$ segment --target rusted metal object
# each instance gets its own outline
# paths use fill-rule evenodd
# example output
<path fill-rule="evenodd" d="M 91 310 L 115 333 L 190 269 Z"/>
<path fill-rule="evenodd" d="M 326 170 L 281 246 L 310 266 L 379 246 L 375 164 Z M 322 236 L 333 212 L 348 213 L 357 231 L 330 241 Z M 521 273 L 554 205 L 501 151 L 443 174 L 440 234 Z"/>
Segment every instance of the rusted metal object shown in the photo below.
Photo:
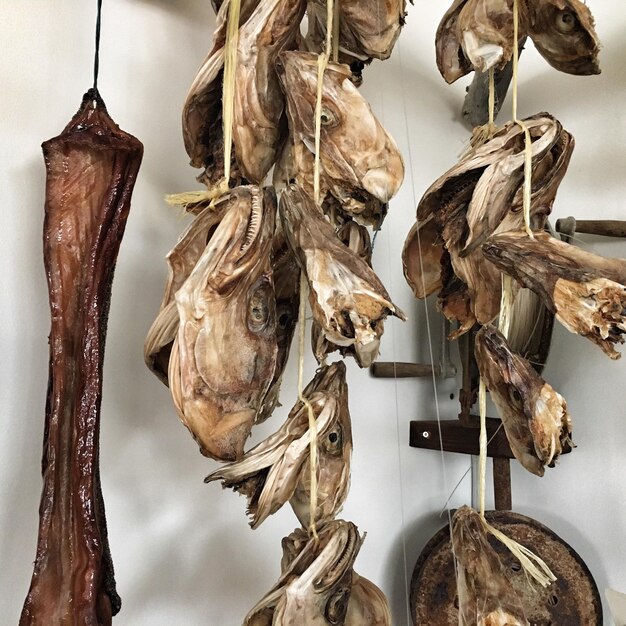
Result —
<path fill-rule="evenodd" d="M 553 532 L 538 522 L 521 514 L 504 511 L 492 511 L 485 514 L 489 523 L 513 539 L 530 549 L 544 560 L 557 577 L 557 581 L 546 589 L 530 586 L 525 573 L 519 563 L 507 549 L 493 537 L 490 541 L 510 575 L 510 581 L 520 596 L 526 612 L 526 618 L 531 626 L 601 626 L 603 622 L 601 601 L 596 584 L 588 568 L 575 550 Z M 411 615 L 414 626 L 458 626 L 458 599 L 456 595 L 456 581 L 448 525 L 437 533 L 425 546 L 416 564 L 411 581 L 410 596 Z"/>

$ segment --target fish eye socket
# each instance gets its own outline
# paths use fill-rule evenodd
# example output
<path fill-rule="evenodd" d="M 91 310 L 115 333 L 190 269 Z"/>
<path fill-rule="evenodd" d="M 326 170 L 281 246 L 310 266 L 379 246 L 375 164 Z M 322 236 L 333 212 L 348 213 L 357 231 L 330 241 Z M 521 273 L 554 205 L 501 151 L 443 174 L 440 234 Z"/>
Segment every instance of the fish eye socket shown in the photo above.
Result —
<path fill-rule="evenodd" d="M 346 589 L 341 589 L 330 597 L 325 610 L 325 616 L 329 624 L 333 625 L 337 624 L 341 624 L 344 622 L 347 611 L 348 599 L 348 593 Z"/>
<path fill-rule="evenodd" d="M 322 126 L 328 126 L 334 124 L 336 120 L 334 114 L 330 110 L 323 108 L 321 112 L 320 119 Z"/>
<path fill-rule="evenodd" d="M 256 289 L 250 298 L 248 303 L 247 320 L 249 329 L 254 332 L 259 332 L 263 330 L 267 324 L 270 318 L 269 295 L 266 285 Z"/>
<path fill-rule="evenodd" d="M 564 11 L 557 14 L 556 21 L 556 26 L 559 31 L 563 33 L 567 33 L 571 32 L 575 29 L 577 25 L 577 21 L 576 17 L 572 12 Z"/>
<path fill-rule="evenodd" d="M 522 398 L 520 393 L 517 389 L 513 387 L 510 391 L 509 394 L 511 400 L 516 406 L 520 406 L 521 404 Z"/>
<path fill-rule="evenodd" d="M 342 452 L 343 440 L 342 432 L 340 426 L 338 426 L 334 429 L 327 435 L 325 448 L 327 452 L 335 454 Z"/>

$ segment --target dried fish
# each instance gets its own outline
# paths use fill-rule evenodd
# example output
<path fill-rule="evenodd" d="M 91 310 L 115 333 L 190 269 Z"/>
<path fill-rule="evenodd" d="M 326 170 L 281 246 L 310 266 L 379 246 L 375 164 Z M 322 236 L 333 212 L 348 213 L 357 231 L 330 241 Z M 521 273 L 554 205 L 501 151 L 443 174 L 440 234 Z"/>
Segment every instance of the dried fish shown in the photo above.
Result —
<path fill-rule="evenodd" d="M 337 230 L 337 236 L 341 242 L 362 259 L 371 267 L 371 259 L 372 249 L 368 229 L 352 220 L 348 220 Z M 324 363 L 328 355 L 337 350 L 344 356 L 350 356 L 357 357 L 354 345 L 345 347 L 334 344 L 326 339 L 322 328 L 315 321 L 312 323 L 311 334 L 312 349 L 318 363 Z"/>
<path fill-rule="evenodd" d="M 345 622 L 345 626 L 391 626 L 391 614 L 388 602 L 385 596 L 381 590 L 369 580 L 353 572 L 352 587 Z"/>
<path fill-rule="evenodd" d="M 441 228 L 433 218 L 429 217 L 426 221 L 414 224 L 406 238 L 402 254 L 402 260 L 404 275 L 416 298 L 423 299 L 442 288 L 441 271 L 441 264 L 444 248 L 441 236 Z"/>
<path fill-rule="evenodd" d="M 51 310 L 49 381 L 42 466 L 43 488 L 41 499 L 38 542 L 33 575 L 20 620 L 20 626 L 86 624 L 108 626 L 120 607 L 109 548 L 99 472 L 99 438 L 103 364 L 107 321 L 114 268 L 130 207 L 131 196 L 142 157 L 143 146 L 136 138 L 124 132 L 113 122 L 97 92 L 91 90 L 84 96 L 80 109 L 61 134 L 42 145 L 47 169 L 44 235 L 44 256 Z"/>
<path fill-rule="evenodd" d="M 190 165 L 197 168 L 203 168 L 203 172 L 198 178 L 210 187 L 216 185 L 224 176 L 224 144 L 222 110 L 222 100 L 224 57 L 227 19 L 230 4 L 229 0 L 224 0 L 221 4 L 216 20 L 216 26 L 211 49 L 201 66 L 189 90 L 183 107 L 182 126 L 185 148 L 190 158 Z M 248 20 L 259 4 L 259 0 L 241 0 L 239 24 L 243 24 Z M 243 175 L 238 168 L 234 153 L 231 157 L 231 184 L 241 184 Z"/>
<path fill-rule="evenodd" d="M 455 0 L 440 22 L 436 36 L 436 54 L 438 69 L 447 82 L 451 83 L 472 71 L 485 72 L 490 69 L 503 69 L 512 58 L 514 45 L 513 0 Z M 578 0 L 530 0 L 518 3 L 518 36 L 520 41 L 530 36 L 539 52 L 555 69 L 572 74 L 586 75 L 599 73 L 598 59 L 599 43 L 595 30 L 593 18 L 588 8 Z"/>
<path fill-rule="evenodd" d="M 286 366 L 295 329 L 298 321 L 300 272 L 297 262 L 287 243 L 286 239 L 279 222 L 274 237 L 272 255 L 272 270 L 274 282 L 276 302 L 276 337 L 278 349 L 274 375 L 261 410 L 257 416 L 257 423 L 265 421 L 279 404 L 279 394 L 284 370 Z"/>
<path fill-rule="evenodd" d="M 370 267 L 338 239 L 333 228 L 310 198 L 297 185 L 291 185 L 281 194 L 280 213 L 287 238 L 301 269 L 305 273 L 310 290 L 309 300 L 312 308 L 314 320 L 323 328 L 325 336 L 330 342 L 343 347 L 354 346 L 356 361 L 363 367 L 368 367 L 377 356 L 385 318 L 391 314 L 405 320 L 404 314 L 391 301 L 383 285 Z"/>
<path fill-rule="evenodd" d="M 349 66 L 330 63 L 324 74 L 322 92 L 322 106 L 320 150 L 321 201 L 329 191 L 338 201 L 342 210 L 364 224 L 378 225 L 386 210 L 385 206 L 400 188 L 404 174 L 404 165 L 396 144 L 372 113 L 370 106 L 350 80 Z M 300 162 L 306 157 L 312 163 L 315 141 L 315 112 L 318 66 L 317 55 L 303 52 L 282 52 L 277 70 L 286 96 L 289 122 L 296 150 L 307 151 L 309 155 L 297 159 L 299 163 L 295 170 L 295 180 L 312 196 L 312 178 L 299 176 L 303 168 Z"/>
<path fill-rule="evenodd" d="M 167 256 L 169 275 L 159 312 L 148 333 L 144 347 L 144 358 L 148 367 L 164 384 L 168 384 L 168 372 L 171 349 L 179 328 L 179 316 L 175 301 L 175 294 L 188 278 L 205 249 L 208 241 L 224 216 L 228 203 L 224 201 L 216 206 L 208 205 L 200 212 L 182 235 L 176 245 Z"/>
<path fill-rule="evenodd" d="M 203 454 L 219 460 L 234 460 L 242 457 L 244 444 L 259 413 L 274 375 L 277 356 L 275 296 L 271 268 L 271 253 L 276 205 L 275 193 L 270 187 L 263 190 L 253 186 L 235 188 L 219 202 L 228 204 L 223 218 L 210 238 L 205 250 L 187 279 L 174 295 L 181 325 L 171 351 L 168 376 L 170 388 L 179 417 L 197 441 Z M 225 354 L 230 355 L 226 368 L 223 359 Z"/>
<path fill-rule="evenodd" d="M 282 573 L 274 587 L 260 600 L 244 619 L 243 626 L 298 626 L 302 624 L 309 626 L 345 625 L 351 593 L 353 565 L 363 540 L 354 524 L 341 520 L 332 520 L 319 530 L 319 540 L 310 537 L 300 529 L 283 539 Z"/>
<path fill-rule="evenodd" d="M 279 148 L 286 135 L 286 121 L 283 117 L 284 100 L 275 68 L 275 63 L 280 52 L 294 47 L 306 6 L 305 0 L 271 0 L 261 3 L 240 30 L 236 71 L 233 137 L 236 157 L 244 176 L 252 182 L 261 183 L 276 160 Z"/>
<path fill-rule="evenodd" d="M 523 228 L 522 193 L 525 136 L 519 125 L 511 123 L 504 127 L 487 142 L 470 150 L 458 163 L 442 176 L 426 191 L 417 208 L 417 223 L 429 223 L 432 241 L 439 236 L 449 254 L 454 273 L 467 288 L 473 316 L 482 324 L 489 323 L 498 315 L 501 295 L 501 272 L 485 259 L 479 245 L 491 234 Z M 524 120 L 532 140 L 531 228 L 542 229 L 551 210 L 558 188 L 567 168 L 574 145 L 573 139 L 552 116 L 543 113 Z M 412 230 L 405 244 L 405 263 L 414 263 L 405 270 L 410 284 L 421 269 L 416 248 L 416 232 Z M 433 258 L 427 259 L 432 285 L 436 285 L 435 258 L 439 251 L 435 246 L 432 250 Z M 469 317 L 465 313 L 459 321 L 464 329 L 470 329 Z M 457 283 L 453 292 L 461 294 Z M 413 262 L 407 256 L 413 251 Z M 445 305 L 450 312 L 455 310 Z"/>
<path fill-rule="evenodd" d="M 531 19 L 529 33 L 537 50 L 551 66 L 560 71 L 577 75 L 594 75 L 600 73 L 598 58 L 600 44 L 595 29 L 594 19 L 588 6 L 579 0 L 536 0 L 531 6 Z"/>
<path fill-rule="evenodd" d="M 383 4 L 369 0 L 343 0 L 339 5 L 339 51 L 349 60 L 359 60 L 367 64 L 372 58 L 386 59 L 390 56 L 404 23 L 406 4 L 405 0 L 391 0 Z M 307 38 L 308 48 L 311 52 L 321 52 L 326 30 L 326 3 L 322 0 L 313 0 L 308 3 L 307 13 L 309 20 L 309 29 Z"/>
<path fill-rule="evenodd" d="M 206 478 L 205 482 L 221 480 L 223 486 L 245 495 L 249 501 L 247 511 L 251 518 L 250 526 L 255 529 L 270 515 L 274 513 L 288 500 L 301 523 L 306 527 L 310 521 L 310 436 L 308 410 L 303 403 L 297 401 L 282 428 L 245 454 L 241 460 L 218 469 Z M 315 520 L 321 524 L 334 518 L 341 508 L 348 493 L 352 444 L 351 428 L 344 363 L 338 362 L 320 369 L 303 393 L 312 405 L 317 424 L 318 456 L 317 476 L 318 480 L 318 496 Z"/>
<path fill-rule="evenodd" d="M 494 548 L 490 545 L 485 527 L 478 513 L 464 505 L 455 512 L 452 522 L 451 538 L 456 565 L 457 583 L 459 606 L 459 626 L 529 626 L 521 601 L 506 575 L 505 570 Z"/>
<path fill-rule="evenodd" d="M 586 337 L 595 343 L 611 358 L 616 359 L 620 357 L 614 345 L 623 343 L 626 330 L 626 259 L 608 259 L 582 250 L 538 232 L 533 240 L 524 233 L 512 232 L 491 237 L 483 246 L 483 252 L 486 258 L 526 287 L 531 289 L 542 298 L 546 306 L 569 331 Z"/>
<path fill-rule="evenodd" d="M 544 465 L 552 466 L 563 451 L 571 449 L 571 420 L 564 398 L 539 376 L 529 362 L 512 352 L 504 336 L 494 326 L 484 326 L 476 335 L 475 356 L 482 377 L 497 408 L 514 455 L 527 470 L 539 476 L 544 475 Z"/>

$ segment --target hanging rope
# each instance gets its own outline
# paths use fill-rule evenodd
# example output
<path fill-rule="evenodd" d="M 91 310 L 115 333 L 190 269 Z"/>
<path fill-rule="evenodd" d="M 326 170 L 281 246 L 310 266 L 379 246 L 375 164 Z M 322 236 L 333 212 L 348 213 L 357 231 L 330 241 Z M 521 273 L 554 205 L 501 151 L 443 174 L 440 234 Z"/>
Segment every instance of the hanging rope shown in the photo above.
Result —
<path fill-rule="evenodd" d="M 97 0 L 97 11 L 95 31 L 95 47 L 94 58 L 93 81 L 93 89 L 95 96 L 99 96 L 98 86 L 99 64 L 100 41 L 101 33 L 101 22 L 102 4 L 102 0 Z"/>
<path fill-rule="evenodd" d="M 310 467 L 310 508 L 309 533 L 317 542 L 318 538 L 316 527 L 316 515 L 318 498 L 317 483 L 317 424 L 312 405 L 303 393 L 303 378 L 305 343 L 306 311 L 306 300 L 308 293 L 308 286 L 304 272 L 301 270 L 300 277 L 299 329 L 299 346 L 298 379 L 297 384 L 299 401 L 307 408 L 309 425 Z"/>

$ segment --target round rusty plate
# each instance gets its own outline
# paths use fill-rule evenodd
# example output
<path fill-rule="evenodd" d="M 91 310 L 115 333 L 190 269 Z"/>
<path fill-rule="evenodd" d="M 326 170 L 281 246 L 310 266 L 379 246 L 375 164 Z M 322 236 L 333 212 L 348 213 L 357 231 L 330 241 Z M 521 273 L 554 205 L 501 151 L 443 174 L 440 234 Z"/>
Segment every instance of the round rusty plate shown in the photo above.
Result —
<path fill-rule="evenodd" d="M 490 511 L 485 515 L 492 525 L 531 550 L 545 561 L 556 576 L 558 580 L 546 589 L 535 586 L 531 588 L 519 563 L 503 545 L 492 537 L 491 543 L 510 575 L 510 581 L 521 597 L 530 626 L 602 626 L 602 610 L 600 597 L 594 579 L 580 556 L 566 543 L 550 530 L 535 520 L 519 514 L 507 511 Z M 412 618 L 415 626 L 458 626 L 458 603 L 453 559 L 450 544 L 449 528 L 445 526 L 425 546 L 416 564 L 411 581 L 410 600 Z"/>

